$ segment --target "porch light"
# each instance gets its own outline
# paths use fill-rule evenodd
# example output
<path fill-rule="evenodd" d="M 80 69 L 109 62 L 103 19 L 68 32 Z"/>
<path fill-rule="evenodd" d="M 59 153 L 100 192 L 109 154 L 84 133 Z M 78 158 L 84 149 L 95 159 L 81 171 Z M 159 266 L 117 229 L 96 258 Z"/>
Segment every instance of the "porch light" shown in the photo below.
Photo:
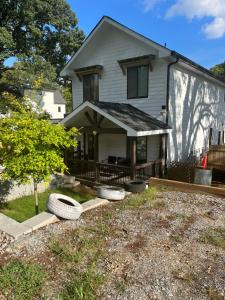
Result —
<path fill-rule="evenodd" d="M 92 132 L 95 137 L 97 135 L 97 131 L 94 131 Z"/>
<path fill-rule="evenodd" d="M 166 107 L 164 104 L 161 108 L 161 112 L 159 113 L 163 116 L 166 116 L 167 112 Z"/>

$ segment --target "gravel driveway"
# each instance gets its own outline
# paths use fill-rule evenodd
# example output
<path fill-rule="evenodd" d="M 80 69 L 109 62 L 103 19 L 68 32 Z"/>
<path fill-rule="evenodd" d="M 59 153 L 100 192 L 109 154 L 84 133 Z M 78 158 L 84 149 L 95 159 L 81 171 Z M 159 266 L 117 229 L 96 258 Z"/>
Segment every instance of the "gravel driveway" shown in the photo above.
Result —
<path fill-rule="evenodd" d="M 27 236 L 11 245 L 0 257 L 0 265 L 14 258 L 31 261 L 36 261 L 43 265 L 46 270 L 57 275 L 51 276 L 44 289 L 44 295 L 49 299 L 56 299 L 65 286 L 65 274 L 67 270 L 60 265 L 48 248 L 49 241 L 53 236 L 63 240 L 65 236 L 81 228 L 94 228 L 98 224 L 107 229 L 105 234 L 104 255 L 98 259 L 96 268 L 98 272 L 105 275 L 105 279 L 102 285 L 96 292 L 96 299 L 133 299 L 137 300 L 146 299 L 165 300 L 172 299 L 187 300 L 185 299 L 203 300 L 207 299 L 216 300 L 225 299 L 225 199 L 215 197 L 208 195 L 196 194 L 165 190 L 157 193 L 157 197 L 153 202 L 144 204 L 139 207 L 128 207 L 113 203 L 109 206 L 85 213 L 80 220 L 75 222 L 67 221 L 52 225 Z M 98 239 L 92 229 L 92 239 Z M 79 267 L 85 269 L 85 261 Z"/>

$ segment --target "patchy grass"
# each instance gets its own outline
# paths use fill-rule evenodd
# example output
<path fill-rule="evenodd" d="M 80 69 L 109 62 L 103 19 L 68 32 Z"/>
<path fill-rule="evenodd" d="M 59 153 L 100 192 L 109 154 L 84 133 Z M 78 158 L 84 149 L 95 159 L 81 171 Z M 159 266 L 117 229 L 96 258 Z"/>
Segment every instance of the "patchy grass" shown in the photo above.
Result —
<path fill-rule="evenodd" d="M 52 239 L 52 240 L 49 244 L 49 248 L 52 253 L 60 260 L 58 261 L 71 262 L 78 262 L 80 258 L 80 254 L 79 251 L 76 250 L 70 242 L 65 243 L 67 244 L 61 242 L 58 240 L 56 240 Z"/>
<path fill-rule="evenodd" d="M 44 282 L 46 275 L 42 268 L 36 264 L 24 263 L 17 261 L 13 261 L 0 268 L 0 290 L 2 294 L 5 298 L 4 299 L 26 300 L 33 299 L 38 296 L 40 296 L 40 292 Z"/>
<path fill-rule="evenodd" d="M 107 255 L 106 250 L 106 238 L 109 234 L 109 228 L 107 223 L 104 223 L 105 215 L 103 214 L 102 216 L 94 226 L 86 227 L 68 231 L 62 238 L 54 237 L 51 238 L 48 246 L 52 254 L 58 259 L 58 263 L 64 268 L 64 272 L 67 274 L 68 282 L 59 296 L 59 299 L 75 299 L 86 300 L 96 299 L 99 287 L 105 280 L 105 276 L 97 271 L 97 266 L 98 261 L 103 259 Z"/>
<path fill-rule="evenodd" d="M 181 224 L 171 232 L 170 239 L 175 242 L 177 243 L 181 243 L 185 235 L 185 233 L 193 224 L 196 220 L 196 216 L 195 215 L 185 216 L 181 216 L 183 215 L 177 217 L 181 220 Z"/>
<path fill-rule="evenodd" d="M 217 290 L 215 289 L 209 288 L 207 292 L 208 292 L 208 297 L 209 295 L 210 300 L 224 300 L 224 295 Z"/>
<path fill-rule="evenodd" d="M 35 196 L 31 195 L 29 196 L 25 196 L 12 201 L 6 203 L 0 204 L 0 213 L 2 213 L 9 217 L 13 218 L 14 219 L 19 222 L 22 222 L 34 216 L 35 214 L 35 206 L 34 197 Z M 83 193 L 78 193 L 74 192 L 69 189 L 61 188 L 56 189 L 48 190 L 44 192 L 39 194 L 39 208 L 40 212 L 42 212 L 46 210 L 46 202 L 48 198 L 51 193 L 59 193 L 64 194 L 73 198 L 82 203 L 83 202 L 88 200 L 92 198 L 91 195 Z"/>
<path fill-rule="evenodd" d="M 84 272 L 81 272 L 77 271 L 73 272 L 71 281 L 67 286 L 64 291 L 61 295 L 61 299 L 65 299 L 88 300 L 96 299 L 96 292 L 99 287 L 104 281 L 104 277 L 102 274 L 98 274 L 96 271 L 91 268 Z"/>
<path fill-rule="evenodd" d="M 194 273 L 192 272 L 186 272 L 182 270 L 174 270 L 172 273 L 174 278 L 176 279 L 185 281 L 190 283 L 196 280 L 196 277 Z"/>
<path fill-rule="evenodd" d="M 119 204 L 119 208 L 122 209 L 134 209 L 138 208 L 143 205 L 147 204 L 152 205 L 154 206 L 156 202 L 162 202 L 162 200 L 156 200 L 157 190 L 157 189 L 153 187 L 154 188 L 149 188 L 144 191 L 143 193 L 131 195 L 130 197 Z M 154 204 L 152 203 L 155 202 Z"/>
<path fill-rule="evenodd" d="M 217 227 L 217 228 L 210 227 L 204 232 L 203 233 L 200 239 L 200 241 L 206 244 L 210 244 L 215 246 L 220 247 L 225 249 L 225 229 L 221 227 Z"/>

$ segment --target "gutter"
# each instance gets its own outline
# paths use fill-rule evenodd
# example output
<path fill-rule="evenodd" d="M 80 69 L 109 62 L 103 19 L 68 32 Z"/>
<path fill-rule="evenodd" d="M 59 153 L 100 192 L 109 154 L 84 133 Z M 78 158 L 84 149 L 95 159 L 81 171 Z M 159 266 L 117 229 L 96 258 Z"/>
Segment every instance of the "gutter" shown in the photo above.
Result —
<path fill-rule="evenodd" d="M 176 60 L 168 64 L 167 69 L 167 84 L 166 101 L 166 124 L 169 125 L 169 104 L 170 86 L 170 70 L 172 66 L 178 63 L 180 58 L 176 56 L 175 56 L 173 52 L 170 54 L 176 58 Z M 165 149 L 164 156 L 164 171 L 163 178 L 166 174 L 167 176 L 167 162 L 168 144 L 168 134 L 166 134 L 165 137 L 164 145 Z"/>
<path fill-rule="evenodd" d="M 222 78 L 214 74 L 214 73 L 200 65 L 196 63 L 190 59 L 182 55 L 175 51 L 171 51 L 171 55 L 177 58 L 178 58 L 183 61 L 190 66 L 194 68 L 199 71 L 200 71 L 216 80 L 220 82 L 224 85 L 225 84 L 225 80 Z"/>

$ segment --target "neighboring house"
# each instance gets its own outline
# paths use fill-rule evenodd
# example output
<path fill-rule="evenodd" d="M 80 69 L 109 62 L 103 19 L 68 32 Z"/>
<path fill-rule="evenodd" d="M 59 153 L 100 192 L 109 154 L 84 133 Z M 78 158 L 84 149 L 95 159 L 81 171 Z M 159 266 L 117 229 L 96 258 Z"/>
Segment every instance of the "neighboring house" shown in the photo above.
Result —
<path fill-rule="evenodd" d="M 24 91 L 24 95 L 35 101 L 40 105 L 43 110 L 50 114 L 50 117 L 52 121 L 57 123 L 58 122 L 63 119 L 66 112 L 66 103 L 60 92 L 58 90 L 36 89 L 25 89 Z"/>
<path fill-rule="evenodd" d="M 224 143 L 225 117 L 225 82 L 214 76 L 211 72 L 178 53 L 167 48 L 139 34 L 108 17 L 103 17 L 87 38 L 80 49 L 72 58 L 61 72 L 61 76 L 67 76 L 72 80 L 73 92 L 73 112 L 65 117 L 62 123 L 69 127 L 76 126 L 82 134 L 79 139 L 79 145 L 75 154 L 79 161 L 74 159 L 74 163 L 77 167 L 76 171 L 80 177 L 93 177 L 93 171 L 98 167 L 97 176 L 99 181 L 104 181 L 104 178 L 111 178 L 114 173 L 130 176 L 134 178 L 148 173 L 147 168 L 152 165 L 152 161 L 161 161 L 163 165 L 173 161 L 187 160 L 192 155 L 198 155 L 209 148 L 209 144 Z M 107 167 L 104 163 L 108 163 L 111 167 Z M 90 166 L 93 160 L 95 165 Z"/>

